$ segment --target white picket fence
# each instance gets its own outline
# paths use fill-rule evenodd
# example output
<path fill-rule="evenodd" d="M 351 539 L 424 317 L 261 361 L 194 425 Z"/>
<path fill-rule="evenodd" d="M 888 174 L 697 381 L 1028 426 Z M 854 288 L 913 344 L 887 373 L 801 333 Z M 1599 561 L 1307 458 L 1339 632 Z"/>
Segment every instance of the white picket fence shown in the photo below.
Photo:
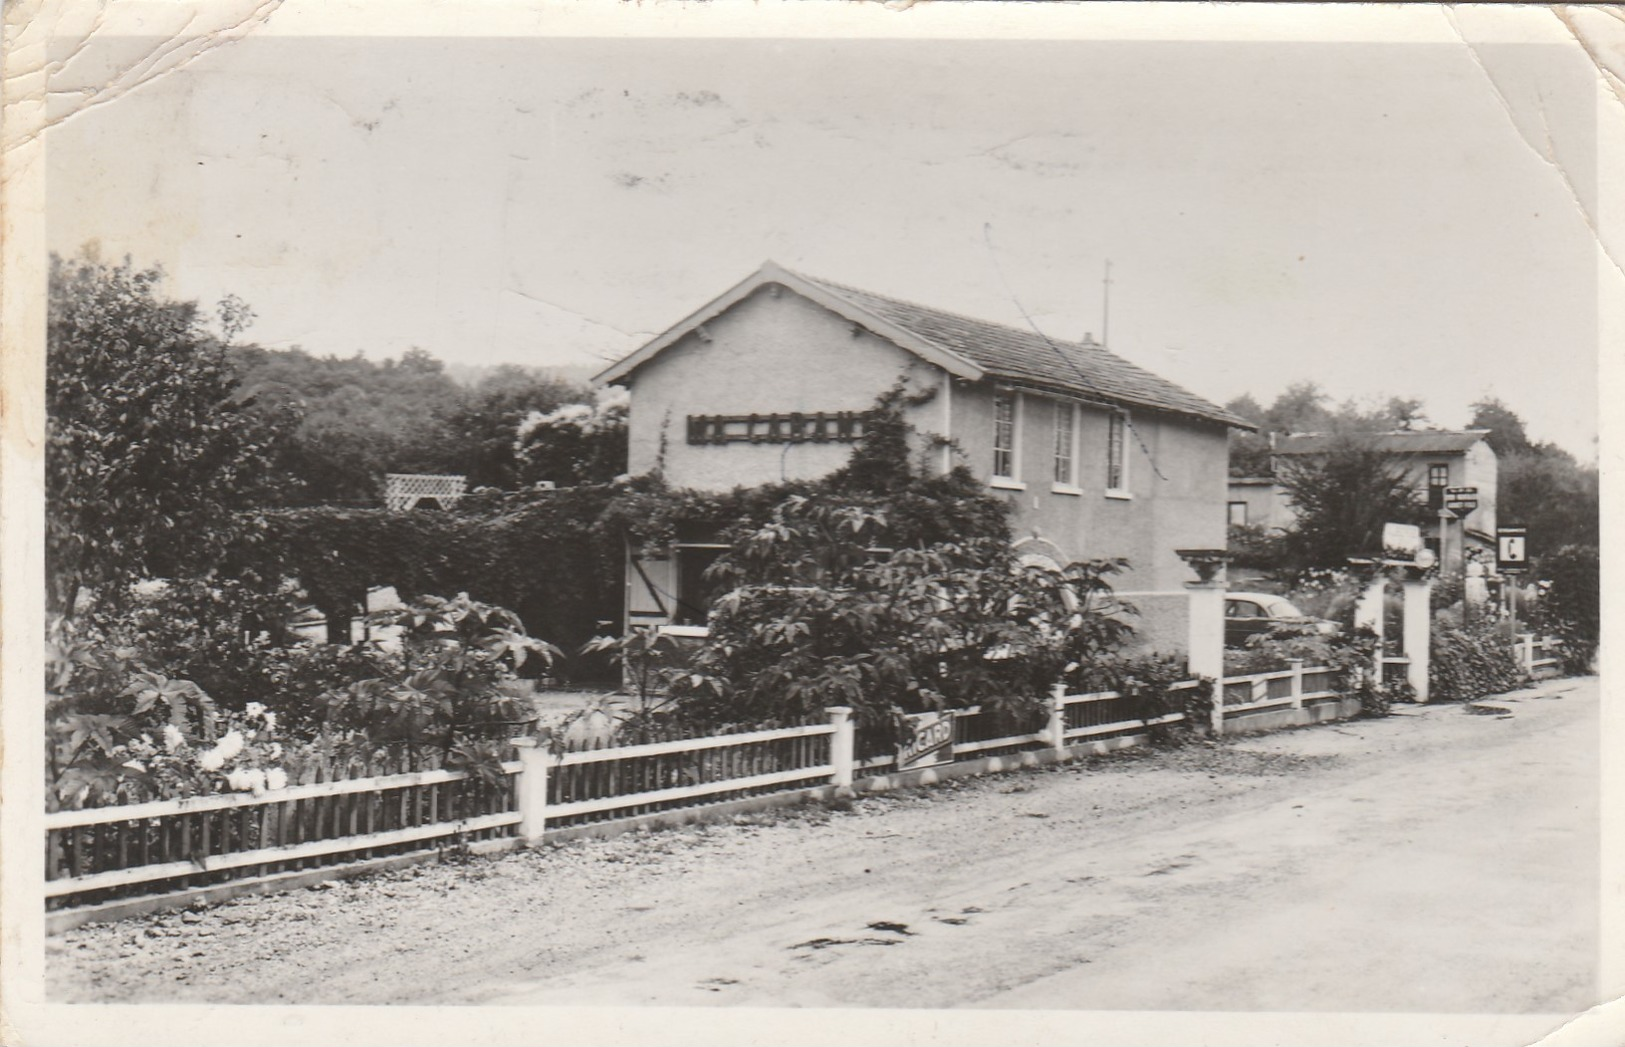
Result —
<path fill-rule="evenodd" d="M 1561 668 L 1561 658 L 1558 652 L 1560 641 L 1553 637 L 1538 637 L 1533 634 L 1520 634 L 1514 643 L 1520 664 L 1532 676 L 1546 672 L 1558 672 Z"/>
<path fill-rule="evenodd" d="M 45 819 L 47 864 L 45 895 L 51 907 L 106 908 L 132 896 L 173 895 L 182 900 L 241 881 L 273 879 L 343 866 L 476 843 L 486 850 L 515 846 L 560 830 L 763 795 L 793 796 L 811 789 L 850 786 L 858 776 L 895 773 L 896 752 L 859 759 L 851 710 L 835 708 L 825 723 L 560 752 L 535 739 L 518 739 L 518 759 L 503 763 L 501 783 L 486 782 L 465 771 L 436 770 L 325 782 L 254 794 L 217 795 L 51 813 Z M 958 711 L 952 717 L 953 741 L 945 750 L 948 765 L 1015 753 L 1051 750 L 1059 758 L 1078 745 L 1131 736 L 1185 719 L 1177 709 L 1145 717 L 1135 701 L 1115 692 L 1069 694 L 1057 687 L 1042 727 L 1013 734 L 1000 733 L 999 721 L 980 706 Z M 1223 679 L 1213 725 L 1270 710 L 1337 698 L 1335 669 L 1294 665 L 1285 671 Z"/>

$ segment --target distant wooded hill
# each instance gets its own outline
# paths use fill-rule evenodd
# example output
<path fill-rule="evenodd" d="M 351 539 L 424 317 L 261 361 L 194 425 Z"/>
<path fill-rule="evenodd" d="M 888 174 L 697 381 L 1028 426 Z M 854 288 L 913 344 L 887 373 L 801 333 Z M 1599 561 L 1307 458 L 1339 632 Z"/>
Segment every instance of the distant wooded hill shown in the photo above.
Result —
<path fill-rule="evenodd" d="M 467 475 L 470 486 L 512 487 L 517 481 L 514 442 L 519 422 L 533 411 L 549 412 L 563 404 L 591 399 L 586 381 L 596 367 L 541 368 L 510 364 L 491 366 L 448 365 L 423 350 L 411 349 L 398 360 L 373 361 L 362 357 L 315 356 L 300 349 L 276 350 L 250 345 L 231 348 L 230 359 L 256 409 L 267 413 L 294 412 L 299 418 L 291 440 L 280 452 L 282 471 L 297 480 L 285 494 L 289 504 L 377 504 L 382 475 L 389 472 L 453 473 Z"/>

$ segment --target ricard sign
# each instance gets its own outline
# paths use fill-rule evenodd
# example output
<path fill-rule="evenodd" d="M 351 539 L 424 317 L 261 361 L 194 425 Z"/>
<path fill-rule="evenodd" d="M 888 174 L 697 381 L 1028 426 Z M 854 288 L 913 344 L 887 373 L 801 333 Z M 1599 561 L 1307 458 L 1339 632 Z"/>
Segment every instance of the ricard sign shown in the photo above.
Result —
<path fill-rule="evenodd" d="M 953 739 L 955 714 L 952 712 L 909 714 L 910 736 L 898 751 L 897 770 L 904 770 L 946 762 L 950 756 Z"/>

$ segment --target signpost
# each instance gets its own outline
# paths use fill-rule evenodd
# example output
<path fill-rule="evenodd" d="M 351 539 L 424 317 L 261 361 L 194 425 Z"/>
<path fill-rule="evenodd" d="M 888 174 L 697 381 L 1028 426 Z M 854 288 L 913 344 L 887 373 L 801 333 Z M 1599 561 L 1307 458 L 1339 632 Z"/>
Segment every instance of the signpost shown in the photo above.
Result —
<path fill-rule="evenodd" d="M 1527 570 L 1527 528 L 1520 526 L 1497 527 L 1497 569 L 1500 574 L 1509 576 L 1508 583 L 1503 587 L 1506 591 L 1513 636 L 1517 637 L 1517 593 L 1516 578 Z"/>
<path fill-rule="evenodd" d="M 1479 489 L 1475 486 L 1466 486 L 1462 487 L 1449 487 L 1445 489 L 1445 507 L 1454 513 L 1463 517 L 1478 507 L 1477 495 Z"/>

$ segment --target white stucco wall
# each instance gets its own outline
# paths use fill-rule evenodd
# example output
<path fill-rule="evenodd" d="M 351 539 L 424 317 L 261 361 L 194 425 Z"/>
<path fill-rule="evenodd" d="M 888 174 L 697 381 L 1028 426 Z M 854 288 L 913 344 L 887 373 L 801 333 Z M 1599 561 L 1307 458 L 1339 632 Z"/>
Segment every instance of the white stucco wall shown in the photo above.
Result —
<path fill-rule="evenodd" d="M 1023 391 L 1018 416 L 1017 480 L 1025 486 L 1020 490 L 1005 490 L 992 484 L 992 386 L 986 384 L 970 387 L 956 385 L 953 406 L 953 436 L 967 452 L 967 465 L 1012 506 L 1012 526 L 1017 538 L 1038 537 L 1054 543 L 1071 559 L 1124 557 L 1132 568 L 1118 579 L 1120 588 L 1183 593 L 1183 582 L 1196 578 L 1173 549 L 1226 547 L 1226 478 L 1228 450 L 1226 430 L 1144 410 L 1130 411 L 1133 429 L 1125 431 L 1128 498 L 1106 492 L 1107 410 L 1082 404 L 1077 414 L 1073 491 L 1057 491 L 1053 483 L 1054 397 Z"/>

